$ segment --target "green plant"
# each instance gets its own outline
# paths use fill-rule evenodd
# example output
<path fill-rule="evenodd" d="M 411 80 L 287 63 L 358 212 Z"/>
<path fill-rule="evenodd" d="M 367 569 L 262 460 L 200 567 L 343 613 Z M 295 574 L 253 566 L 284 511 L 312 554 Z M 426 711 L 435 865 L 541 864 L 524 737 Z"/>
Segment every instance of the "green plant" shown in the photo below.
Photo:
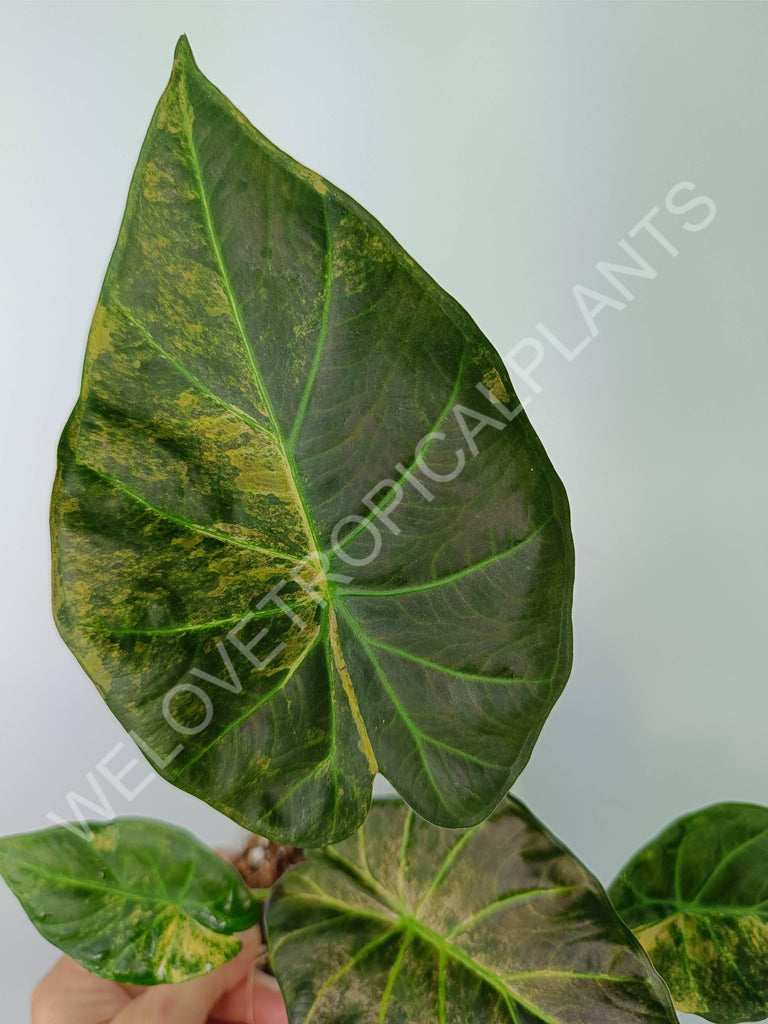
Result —
<path fill-rule="evenodd" d="M 762 810 L 712 809 L 694 818 L 704 830 L 722 814 L 733 815 L 732 841 L 680 856 L 687 825 L 639 854 L 610 890 L 615 906 L 587 870 L 508 794 L 570 672 L 573 552 L 565 492 L 515 395 L 502 361 L 469 317 L 356 202 L 273 146 L 201 75 L 184 38 L 145 141 L 89 338 L 81 395 L 62 437 L 52 508 L 55 613 L 60 632 L 111 708 L 167 779 L 267 837 L 310 849 L 269 894 L 255 894 L 186 834 L 157 823 L 128 818 L 78 837 L 65 827 L 0 840 L 0 869 L 41 933 L 95 972 L 121 981 L 174 982 L 206 972 L 238 951 L 232 934 L 256 920 L 262 896 L 270 955 L 294 1021 L 612 1022 L 675 1020 L 670 994 L 642 947 L 649 952 L 679 1004 L 718 1021 L 752 1019 L 768 1006 L 768 981 L 756 966 L 763 934 L 757 870 L 706 890 L 720 863 L 755 864 Z M 404 800 L 370 803 L 375 772 L 387 777 Z M 690 930 L 696 931 L 697 971 L 683 961 Z"/>

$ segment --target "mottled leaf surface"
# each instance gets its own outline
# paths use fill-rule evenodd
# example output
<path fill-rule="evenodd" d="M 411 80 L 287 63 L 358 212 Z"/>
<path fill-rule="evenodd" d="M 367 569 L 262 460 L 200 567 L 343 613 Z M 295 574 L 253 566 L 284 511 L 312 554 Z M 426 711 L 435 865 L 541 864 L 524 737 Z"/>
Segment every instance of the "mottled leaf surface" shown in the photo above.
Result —
<path fill-rule="evenodd" d="M 148 819 L 122 818 L 106 824 L 90 823 L 91 840 L 63 826 L 0 839 L 0 872 L 41 935 L 96 975 L 117 981 L 146 985 L 182 981 L 205 974 L 236 956 L 242 944 L 233 933 L 247 930 L 259 921 L 260 907 L 235 869 L 183 830 Z"/>
<path fill-rule="evenodd" d="M 627 863 L 608 891 L 619 913 L 632 928 L 670 988 L 677 1009 L 723 1024 L 760 1020 L 768 1018 L 768 807 L 741 803 L 720 803 L 678 819 Z"/>
<path fill-rule="evenodd" d="M 573 554 L 565 492 L 515 396 L 501 360 L 468 315 L 425 274 L 371 215 L 339 190 L 271 145 L 200 72 L 182 39 L 171 79 L 152 120 L 130 188 L 127 209 L 90 332 L 81 394 L 61 442 L 52 513 L 55 613 L 60 632 L 122 723 L 150 751 L 162 775 L 258 833 L 299 845 L 320 845 L 349 836 L 365 817 L 377 768 L 422 816 L 444 826 L 469 826 L 489 813 L 519 773 L 570 671 Z"/>
<path fill-rule="evenodd" d="M 269 953 L 287 1003 L 292 1024 L 606 1024 L 669 1024 L 676 1019 L 666 988 L 631 933 L 619 919 L 596 879 L 518 802 L 507 797 L 487 822 L 467 830 L 445 830 L 426 823 L 398 801 L 375 802 L 363 828 L 354 836 L 322 852 L 310 852 L 308 859 L 285 874 L 272 893 L 266 910 Z"/>

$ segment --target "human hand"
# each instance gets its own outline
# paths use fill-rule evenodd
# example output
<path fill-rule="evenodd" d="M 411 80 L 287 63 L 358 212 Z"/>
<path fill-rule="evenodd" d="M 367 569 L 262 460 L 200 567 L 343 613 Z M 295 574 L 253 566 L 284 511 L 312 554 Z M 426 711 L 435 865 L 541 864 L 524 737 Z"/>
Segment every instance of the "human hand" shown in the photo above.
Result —
<path fill-rule="evenodd" d="M 96 977 L 68 956 L 62 957 L 41 981 L 33 992 L 31 1024 L 226 1024 L 288 1024 L 287 1011 L 275 980 L 254 967 L 261 945 L 258 926 L 239 935 L 243 945 L 237 957 L 208 975 L 179 984 L 145 987 L 121 984 Z"/>

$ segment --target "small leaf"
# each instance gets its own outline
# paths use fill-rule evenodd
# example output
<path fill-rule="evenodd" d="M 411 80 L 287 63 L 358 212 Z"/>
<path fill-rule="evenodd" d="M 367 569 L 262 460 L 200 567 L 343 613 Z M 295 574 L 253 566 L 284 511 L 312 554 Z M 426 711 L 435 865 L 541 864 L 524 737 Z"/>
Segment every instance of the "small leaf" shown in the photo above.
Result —
<path fill-rule="evenodd" d="M 596 879 L 518 802 L 507 797 L 487 822 L 465 831 L 439 829 L 426 823 L 398 802 L 378 801 L 357 835 L 330 849 L 311 853 L 279 881 L 268 901 L 266 919 L 270 955 L 294 1024 L 602 1024 L 671 1024 L 676 1018 L 665 987 L 629 930 L 620 921 Z"/>
<path fill-rule="evenodd" d="M 573 552 L 565 492 L 513 391 L 502 360 L 470 318 L 353 199 L 276 148 L 202 75 L 182 39 L 168 86 L 155 112 L 132 180 L 126 212 L 91 329 L 80 397 L 61 442 L 51 513 L 55 615 L 60 632 L 124 726 L 150 751 L 163 776 L 258 833 L 299 846 L 325 845 L 352 833 L 365 818 L 377 769 L 420 814 L 442 826 L 470 826 L 490 813 L 518 775 L 570 671 Z"/>
<path fill-rule="evenodd" d="M 612 884 L 608 892 L 621 916 L 632 928 L 670 988 L 677 1009 L 722 1024 L 761 1020 L 768 1016 L 768 807 L 742 803 L 722 803 L 679 818 L 633 857 Z"/>
<path fill-rule="evenodd" d="M 233 934 L 258 924 L 260 908 L 236 871 L 187 832 L 156 821 L 124 817 L 109 823 L 90 823 L 91 840 L 65 826 L 0 839 L 0 871 L 40 934 L 92 972 L 107 979 L 145 985 L 182 981 L 205 974 L 236 956 L 242 944 Z"/>

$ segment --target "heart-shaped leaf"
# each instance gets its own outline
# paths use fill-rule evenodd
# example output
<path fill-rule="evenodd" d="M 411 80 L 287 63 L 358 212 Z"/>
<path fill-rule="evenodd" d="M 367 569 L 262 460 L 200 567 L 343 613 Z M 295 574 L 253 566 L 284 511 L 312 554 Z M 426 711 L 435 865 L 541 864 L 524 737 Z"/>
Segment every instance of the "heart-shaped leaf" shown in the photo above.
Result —
<path fill-rule="evenodd" d="M 443 826 L 469 826 L 489 813 L 519 773 L 570 671 L 573 556 L 565 492 L 511 388 L 503 363 L 469 316 L 416 265 L 374 218 L 348 196 L 274 147 L 200 73 L 182 39 L 171 79 L 152 120 L 130 188 L 127 209 L 90 334 L 80 398 L 63 437 L 52 507 L 56 620 L 63 636 L 114 712 L 167 778 L 259 833 L 298 845 L 320 845 L 349 835 L 365 817 L 377 768 L 421 815 Z"/>
<path fill-rule="evenodd" d="M 200 976 L 233 958 L 242 946 L 233 933 L 246 930 L 259 922 L 260 906 L 237 873 L 230 865 L 183 830 L 149 819 L 121 818 L 112 822 L 89 824 L 91 838 L 65 826 L 0 839 L 0 872 L 43 937 L 95 974 L 113 980 L 145 985 L 177 982 Z"/>
<path fill-rule="evenodd" d="M 608 891 L 619 913 L 634 931 L 668 985 L 678 1009 L 723 1024 L 766 1019 L 768 1015 L 768 807 L 740 803 L 721 803 L 685 816 L 671 824 L 626 865 Z"/>
<path fill-rule="evenodd" d="M 666 988 L 635 939 L 616 914 L 596 879 L 518 802 L 508 797 L 485 823 L 463 832 L 430 826 L 398 802 L 377 801 L 359 834 L 325 851 L 314 852 L 280 879 L 269 898 L 266 917 L 269 952 L 294 1024 L 599 1024 L 669 1024 L 676 1019 Z"/>

